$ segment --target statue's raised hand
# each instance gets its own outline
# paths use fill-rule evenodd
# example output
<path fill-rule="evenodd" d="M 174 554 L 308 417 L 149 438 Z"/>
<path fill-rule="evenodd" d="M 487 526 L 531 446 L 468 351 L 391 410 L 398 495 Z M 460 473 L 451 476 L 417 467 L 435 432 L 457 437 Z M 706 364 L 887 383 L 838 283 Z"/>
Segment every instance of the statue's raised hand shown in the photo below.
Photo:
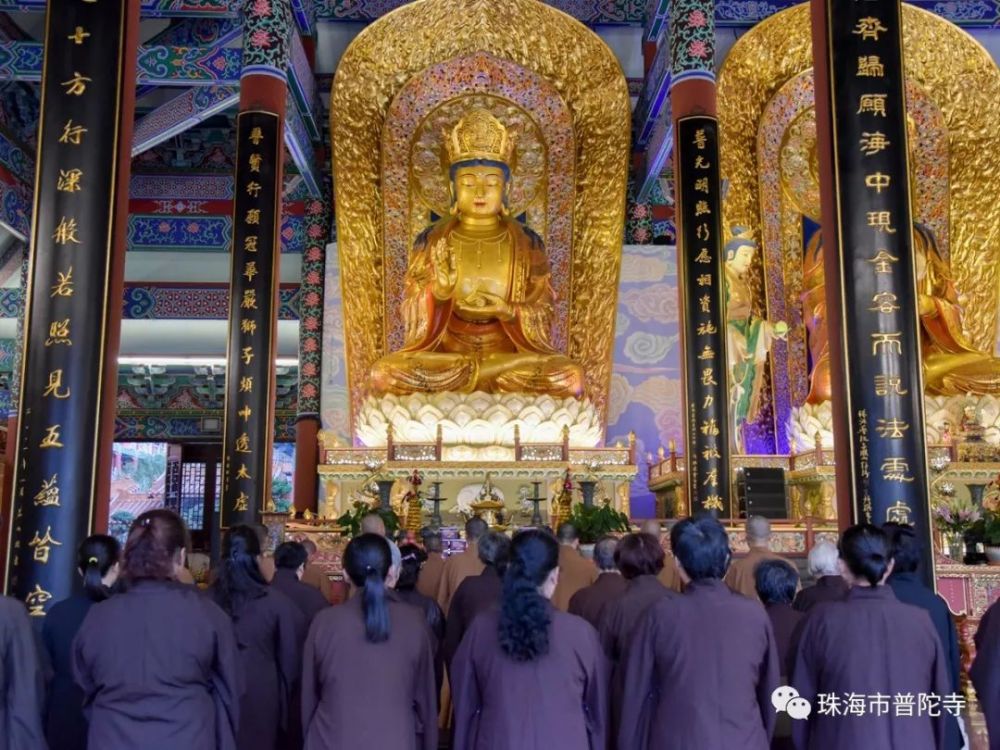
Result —
<path fill-rule="evenodd" d="M 453 251 L 449 245 L 446 238 L 441 238 L 432 246 L 431 253 L 435 274 L 435 295 L 441 299 L 450 297 L 457 281 L 457 267 Z"/>

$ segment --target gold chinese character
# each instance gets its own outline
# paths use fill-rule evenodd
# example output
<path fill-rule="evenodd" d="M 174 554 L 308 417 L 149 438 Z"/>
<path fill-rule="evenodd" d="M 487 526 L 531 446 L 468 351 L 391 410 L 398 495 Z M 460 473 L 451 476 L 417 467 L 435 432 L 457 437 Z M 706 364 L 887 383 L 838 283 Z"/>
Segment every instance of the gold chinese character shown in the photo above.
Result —
<path fill-rule="evenodd" d="M 709 494 L 702 504 L 704 510 L 714 510 L 721 513 L 724 509 L 723 502 L 721 496 L 717 494 Z"/>
<path fill-rule="evenodd" d="M 884 67 L 880 60 L 879 56 L 872 55 L 868 56 L 859 56 L 856 77 L 876 77 L 880 78 L 884 76 Z"/>
<path fill-rule="evenodd" d="M 711 213 L 709 206 L 707 201 L 703 200 L 697 200 L 695 207 L 695 216 L 710 215 Z"/>
<path fill-rule="evenodd" d="M 693 142 L 696 147 L 700 150 L 704 149 L 707 144 L 707 137 L 704 128 L 698 128 L 695 133 Z"/>
<path fill-rule="evenodd" d="M 714 398 L 711 394 L 707 394 L 703 400 L 702 409 L 707 409 L 711 407 L 714 403 Z"/>
<path fill-rule="evenodd" d="M 68 80 L 61 83 L 62 87 L 66 87 L 66 92 L 68 95 L 79 96 L 85 92 L 87 83 L 91 82 L 92 79 L 74 71 L 73 76 Z"/>
<path fill-rule="evenodd" d="M 67 39 L 74 42 L 75 45 L 82 45 L 83 41 L 90 36 L 90 33 L 85 31 L 82 26 L 76 26 L 73 34 L 69 35 Z"/>
<path fill-rule="evenodd" d="M 884 33 L 888 31 L 881 23 L 880 18 L 870 17 L 860 18 L 852 32 L 852 34 L 861 36 L 861 40 L 873 40 L 877 41 L 880 33 Z"/>
<path fill-rule="evenodd" d="M 707 194 L 709 193 L 709 182 L 707 177 L 695 179 L 694 188 L 695 191 L 700 192 Z"/>
<path fill-rule="evenodd" d="M 40 491 L 35 494 L 33 500 L 35 506 L 44 507 L 60 507 L 60 490 L 58 484 L 58 474 L 53 474 L 49 480 L 43 480 Z"/>
<path fill-rule="evenodd" d="M 894 293 L 883 291 L 875 294 L 872 299 L 873 306 L 868 309 L 872 311 L 877 311 L 884 314 L 890 314 L 900 309 L 900 306 L 896 304 L 897 297 Z"/>
<path fill-rule="evenodd" d="M 714 358 L 715 354 L 714 349 L 707 345 L 705 345 L 698 359 L 703 360 L 709 360 Z"/>
<path fill-rule="evenodd" d="M 258 272 L 256 268 L 256 261 L 249 261 L 245 263 L 243 275 L 248 281 L 252 281 L 255 275 L 258 275 Z"/>
<path fill-rule="evenodd" d="M 702 385 L 708 386 L 713 385 L 718 385 L 717 381 L 714 378 L 714 372 L 713 368 L 704 368 L 702 371 L 701 381 Z"/>
<path fill-rule="evenodd" d="M 905 431 L 909 429 L 910 425 L 905 421 L 897 419 L 883 419 L 881 418 L 877 420 L 876 432 L 884 439 L 899 439 L 904 437 Z"/>
<path fill-rule="evenodd" d="M 253 127 L 250 134 L 249 139 L 255 146 L 259 145 L 263 138 L 262 131 L 260 127 Z"/>
<path fill-rule="evenodd" d="M 255 355 L 252 347 L 248 346 L 242 348 L 241 359 L 245 365 L 249 365 L 252 361 Z"/>
<path fill-rule="evenodd" d="M 712 459 L 716 459 L 721 458 L 721 454 L 719 452 L 717 447 L 714 444 L 708 447 L 707 447 L 702 450 L 702 458 L 707 461 Z"/>
<path fill-rule="evenodd" d="M 875 228 L 878 232 L 895 233 L 897 230 L 891 226 L 891 211 L 872 211 L 867 213 L 867 220 L 868 226 Z"/>
<path fill-rule="evenodd" d="M 70 317 L 60 321 L 51 322 L 49 329 L 49 336 L 44 343 L 46 347 L 63 344 L 71 347 L 72 343 L 70 336 Z"/>
<path fill-rule="evenodd" d="M 245 219 L 247 225 L 259 225 L 260 221 L 260 209 L 255 208 L 253 209 L 248 209 Z"/>
<path fill-rule="evenodd" d="M 241 463 L 240 467 L 237 473 L 235 478 L 238 480 L 243 480 L 241 479 L 250 480 L 251 476 L 249 473 L 245 463 Z"/>
<path fill-rule="evenodd" d="M 46 614 L 43 607 L 53 598 L 51 593 L 43 589 L 36 583 L 35 588 L 26 596 L 25 603 L 28 609 L 29 616 L 36 617 L 44 617 Z"/>
<path fill-rule="evenodd" d="M 251 319 L 241 319 L 240 324 L 240 329 L 242 333 L 253 335 L 256 331 L 257 325 L 255 321 Z"/>
<path fill-rule="evenodd" d="M 706 264 L 710 264 L 712 261 L 711 257 L 707 248 L 702 248 L 698 255 L 694 258 L 694 262 L 699 263 Z"/>
<path fill-rule="evenodd" d="M 250 155 L 249 160 L 249 165 L 251 172 L 259 173 L 262 162 L 262 158 L 260 154 L 255 153 Z"/>
<path fill-rule="evenodd" d="M 895 353 L 901 355 L 902 349 L 901 332 L 888 333 L 880 332 L 878 333 L 872 333 L 871 336 L 873 342 L 872 349 L 872 354 L 876 355 L 880 349 L 891 354 L 895 349 Z"/>
<path fill-rule="evenodd" d="M 911 510 L 908 506 L 901 501 L 898 501 L 893 505 L 886 509 L 886 522 L 907 525 L 912 525 L 913 521 L 910 516 Z"/>
<path fill-rule="evenodd" d="M 697 154 L 694 164 L 694 168 L 699 169 L 707 169 L 710 167 L 710 163 L 705 160 L 703 156 Z"/>
<path fill-rule="evenodd" d="M 715 334 L 719 331 L 716 326 L 710 322 L 706 323 L 702 323 L 697 326 L 696 333 L 698 336 Z"/>
<path fill-rule="evenodd" d="M 254 378 L 251 376 L 244 376 L 240 378 L 239 389 L 239 393 L 253 393 Z"/>
<path fill-rule="evenodd" d="M 62 217 L 54 232 L 52 238 L 57 244 L 64 245 L 68 243 L 81 244 L 77 236 L 78 227 L 75 219 L 71 218 Z"/>
<path fill-rule="evenodd" d="M 909 470 L 908 462 L 901 457 L 889 457 L 882 462 L 881 467 L 883 478 L 888 481 L 905 482 L 913 482 L 914 478 L 908 474 Z"/>
<path fill-rule="evenodd" d="M 244 252 L 256 253 L 258 250 L 258 237 L 254 235 L 245 237 L 244 244 Z"/>
<path fill-rule="evenodd" d="M 707 295 L 702 295 L 699 299 L 699 303 L 700 311 L 706 313 L 710 312 L 711 308 L 711 300 L 710 296 L 706 294 Z"/>
<path fill-rule="evenodd" d="M 59 175 L 57 179 L 57 191 L 68 192 L 77 192 L 81 190 L 80 180 L 83 174 L 82 170 L 75 168 L 68 170 L 59 169 Z"/>
<path fill-rule="evenodd" d="M 709 286 L 711 283 L 711 274 L 700 274 L 697 278 L 696 282 L 698 286 Z"/>
<path fill-rule="evenodd" d="M 863 132 L 860 141 L 860 150 L 867 156 L 872 156 L 884 150 L 891 144 L 881 132 L 876 131 L 874 132 Z"/>
<path fill-rule="evenodd" d="M 64 124 L 63 132 L 59 140 L 60 143 L 72 145 L 80 145 L 84 133 L 88 132 L 86 128 L 77 125 L 73 125 L 72 118 Z"/>
<path fill-rule="evenodd" d="M 893 395 L 897 395 L 901 396 L 906 395 L 909 391 L 902 388 L 902 377 L 883 375 L 876 375 L 874 378 L 875 392 L 877 396 L 882 397 Z"/>
<path fill-rule="evenodd" d="M 37 563 L 48 564 L 51 546 L 62 546 L 62 543 L 54 539 L 51 535 L 51 526 L 48 526 L 44 537 L 40 537 L 37 530 L 36 530 L 32 539 L 28 544 L 29 547 L 34 547 L 33 558 Z"/>
<path fill-rule="evenodd" d="M 703 435 L 710 437 L 714 437 L 719 435 L 720 431 L 715 418 L 703 421 L 700 427 L 700 430 Z"/>
<path fill-rule="evenodd" d="M 709 227 L 707 223 L 703 223 L 698 225 L 696 229 L 696 236 L 698 240 L 704 241 L 708 241 L 710 237 L 710 231 Z"/>
<path fill-rule="evenodd" d="M 57 272 L 57 283 L 51 286 L 51 290 L 50 297 L 72 297 L 74 292 L 72 275 L 73 273 L 73 268 L 71 265 L 66 272 Z"/>
<path fill-rule="evenodd" d="M 248 502 L 249 498 L 246 493 L 241 491 L 234 504 L 233 508 L 234 512 L 244 512 L 248 510 Z"/>
<path fill-rule="evenodd" d="M 257 198 L 262 188 L 260 184 L 255 181 L 252 181 L 247 184 L 246 189 L 247 194 L 252 197 Z"/>
<path fill-rule="evenodd" d="M 703 486 L 718 487 L 719 483 L 718 474 L 718 469 L 713 467 L 708 473 L 707 477 L 702 483 Z"/>
<path fill-rule="evenodd" d="M 62 384 L 63 376 L 63 369 L 58 369 L 49 373 L 48 384 L 43 394 L 43 398 L 45 397 L 52 396 L 60 400 L 68 398 L 72 393 L 68 387 L 64 389 Z"/>
<path fill-rule="evenodd" d="M 250 310 L 257 310 L 256 290 L 244 290 L 241 303 L 241 309 Z"/>
<path fill-rule="evenodd" d="M 235 445 L 235 452 L 247 454 L 251 452 L 248 434 L 244 431 L 237 439 Z"/>
<path fill-rule="evenodd" d="M 876 172 L 876 173 L 865 176 L 865 186 L 870 189 L 875 189 L 877 194 L 880 194 L 882 189 L 887 189 L 892 181 L 890 176 L 880 172 Z"/>
<path fill-rule="evenodd" d="M 242 418 L 245 422 L 250 420 L 249 419 L 252 415 L 252 409 L 247 405 L 246 405 L 236 413 L 237 415 Z"/>
<path fill-rule="evenodd" d="M 888 274 L 892 272 L 891 264 L 897 262 L 898 258 L 893 256 L 884 249 L 880 249 L 874 257 L 867 260 L 875 266 L 875 272 L 878 274 Z"/>
<path fill-rule="evenodd" d="M 39 447 L 44 449 L 51 448 L 61 448 L 65 446 L 60 441 L 60 437 L 59 430 L 61 426 L 59 423 L 46 428 L 47 432 L 41 441 Z"/>
<path fill-rule="evenodd" d="M 886 104 L 887 94 L 862 94 L 859 100 L 859 108 L 855 114 L 870 113 L 876 116 L 887 117 Z"/>

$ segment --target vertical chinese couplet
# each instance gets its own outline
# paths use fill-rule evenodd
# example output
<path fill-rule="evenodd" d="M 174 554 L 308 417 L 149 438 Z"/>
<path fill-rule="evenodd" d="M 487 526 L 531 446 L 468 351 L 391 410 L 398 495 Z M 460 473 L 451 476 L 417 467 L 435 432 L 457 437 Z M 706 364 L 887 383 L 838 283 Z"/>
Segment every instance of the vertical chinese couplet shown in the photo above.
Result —
<path fill-rule="evenodd" d="M 915 524 L 925 536 L 929 534 L 923 397 L 909 183 L 909 166 L 902 50 L 901 10 L 898 0 L 827 0 L 827 43 L 830 54 L 830 88 L 837 214 L 837 263 L 842 302 L 828 294 L 829 304 L 841 302 L 846 396 L 850 417 L 852 500 L 856 519 L 877 524 L 892 521 Z"/>
<path fill-rule="evenodd" d="M 124 84 L 125 54 L 124 44 L 127 4 L 116 0 L 49 0 L 47 14 L 42 91 L 42 117 L 39 132 L 21 383 L 7 592 L 24 600 L 32 617 L 43 617 L 54 602 L 71 594 L 78 581 L 75 560 L 77 546 L 90 532 L 96 505 L 98 432 L 100 427 L 112 250 L 112 216 L 117 197 L 119 161 L 118 127 L 122 116 Z"/>
<path fill-rule="evenodd" d="M 265 507 L 270 496 L 271 462 L 274 422 L 274 345 L 276 326 L 279 244 L 281 131 L 279 115 L 270 112 L 244 111 L 237 116 L 237 158 L 234 207 L 234 238 L 230 284 L 230 322 L 224 435 L 222 519 L 222 527 L 257 522 L 257 512 Z"/>
<path fill-rule="evenodd" d="M 718 123 L 714 117 L 692 116 L 679 119 L 677 126 L 677 189 L 680 230 L 678 248 L 683 315 L 683 338 L 684 342 L 688 493 L 692 512 L 707 511 L 725 516 L 730 514 L 729 454 L 730 450 L 725 332 L 725 297 L 720 235 L 721 213 L 719 174 Z"/>

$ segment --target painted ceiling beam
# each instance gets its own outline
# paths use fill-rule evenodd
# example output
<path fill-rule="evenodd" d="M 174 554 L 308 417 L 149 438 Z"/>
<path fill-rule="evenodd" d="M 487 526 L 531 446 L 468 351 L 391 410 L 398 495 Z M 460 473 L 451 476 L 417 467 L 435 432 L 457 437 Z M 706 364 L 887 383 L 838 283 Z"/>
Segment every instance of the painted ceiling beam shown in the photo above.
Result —
<path fill-rule="evenodd" d="M 312 197 L 317 198 L 323 197 L 322 184 L 319 167 L 316 162 L 316 151 L 303 117 L 300 113 L 297 106 L 286 106 L 286 120 L 284 132 L 285 144 L 289 154 Z"/>
<path fill-rule="evenodd" d="M 640 150 L 645 148 L 652 134 L 658 119 L 664 116 L 669 108 L 669 92 L 671 76 L 670 57 L 667 44 L 660 44 L 644 82 L 633 116 L 633 129 L 635 148 Z"/>
<path fill-rule="evenodd" d="M 25 241 L 30 231 L 30 217 L 32 196 L 30 186 L 34 180 L 34 157 L 20 144 L 0 130 L 0 224 L 21 241 Z"/>
<path fill-rule="evenodd" d="M 312 141 L 322 141 L 322 136 L 320 119 L 324 111 L 320 102 L 315 78 L 310 64 L 302 43 L 301 37 L 297 34 L 291 34 L 290 61 L 288 83 L 290 92 L 301 115 L 306 128 Z"/>
<path fill-rule="evenodd" d="M 645 162 L 637 178 L 638 188 L 636 194 L 638 203 L 649 202 L 654 186 L 669 163 L 672 154 L 673 140 L 673 126 L 668 112 L 657 120 L 645 154 Z"/>
<path fill-rule="evenodd" d="M 153 110 L 136 122 L 133 135 L 132 157 L 191 128 L 212 116 L 237 105 L 239 100 L 239 88 L 231 86 L 193 87 Z"/>
<path fill-rule="evenodd" d="M 242 31 L 240 21 L 235 18 L 184 18 L 172 22 L 170 26 L 147 41 L 147 44 L 179 46 L 190 46 L 209 45 L 224 46 L 241 38 Z"/>
<path fill-rule="evenodd" d="M 299 30 L 303 36 L 314 36 L 316 33 L 316 27 L 317 13 L 316 4 L 317 0 L 291 0 L 291 7 L 294 19 Z"/>
<path fill-rule="evenodd" d="M 584 23 L 594 25 L 621 25 L 642 26 L 645 16 L 645 0 L 614 0 L 610 2 L 603 0 L 545 0 L 548 4 L 574 17 Z M 370 22 L 390 11 L 405 4 L 410 0 L 317 0 L 317 20 L 328 21 Z"/>
<path fill-rule="evenodd" d="M 191 17 L 214 18 L 238 18 L 241 5 L 240 0 L 141 0 L 141 15 L 146 18 L 178 18 Z M 47 0 L 0 0 L 0 12 L 44 12 Z"/>

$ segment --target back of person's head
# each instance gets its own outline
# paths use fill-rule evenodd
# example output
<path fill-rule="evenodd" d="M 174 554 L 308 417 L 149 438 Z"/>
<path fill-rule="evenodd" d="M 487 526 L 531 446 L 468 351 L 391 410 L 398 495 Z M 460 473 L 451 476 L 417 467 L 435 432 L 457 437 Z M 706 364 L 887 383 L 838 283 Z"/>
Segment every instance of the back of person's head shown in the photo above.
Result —
<path fill-rule="evenodd" d="M 308 554 L 305 546 L 301 543 L 293 541 L 289 541 L 281 544 L 277 547 L 274 553 L 274 564 L 277 569 L 296 571 L 301 567 L 305 565 L 308 559 Z"/>
<path fill-rule="evenodd" d="M 755 587 L 761 602 L 766 605 L 773 604 L 791 604 L 795 596 L 799 581 L 799 577 L 795 568 L 784 560 L 765 560 L 758 564 L 755 570 Z"/>
<path fill-rule="evenodd" d="M 519 533 L 513 538 L 510 548 L 510 560 L 504 578 L 498 632 L 500 649 L 511 659 L 518 662 L 531 661 L 549 652 L 550 607 L 540 590 L 558 566 L 559 548 L 555 539 L 547 533 L 537 530 L 527 530 Z"/>
<path fill-rule="evenodd" d="M 77 554 L 77 562 L 78 568 L 82 575 L 85 593 L 92 601 L 102 601 L 108 597 L 109 592 L 104 580 L 110 574 L 114 575 L 120 562 L 121 552 L 121 546 L 116 538 L 107 535 L 97 534 L 90 536 L 80 544 Z"/>
<path fill-rule="evenodd" d="M 745 533 L 749 544 L 757 546 L 764 546 L 769 542 L 771 535 L 771 529 L 769 520 L 762 516 L 749 516 L 745 523 Z"/>
<path fill-rule="evenodd" d="M 652 535 L 656 538 L 659 539 L 661 531 L 661 526 L 659 521 L 655 519 L 647 519 L 640 525 L 640 532 Z"/>
<path fill-rule="evenodd" d="M 922 552 L 922 546 L 917 538 L 914 526 L 890 522 L 883 524 L 882 529 L 888 537 L 891 552 L 891 556 L 894 561 L 893 573 L 912 573 L 917 572 L 921 564 Z"/>
<path fill-rule="evenodd" d="M 304 539 L 301 543 L 307 554 L 308 558 L 310 558 L 317 553 L 317 547 L 314 541 L 310 539 Z"/>
<path fill-rule="evenodd" d="M 257 537 L 258 541 L 258 546 L 261 554 L 265 552 L 269 547 L 270 531 L 267 526 L 258 523 L 249 525 Z"/>
<path fill-rule="evenodd" d="M 478 556 L 483 565 L 494 568 L 501 576 L 505 572 L 509 559 L 510 539 L 503 533 L 496 531 L 489 531 L 480 538 L 478 545 Z"/>
<path fill-rule="evenodd" d="M 579 537 L 576 527 L 571 522 L 563 522 L 558 527 L 557 533 L 556 535 L 559 543 L 565 545 L 570 545 L 578 541 Z"/>
<path fill-rule="evenodd" d="M 425 551 L 429 553 L 441 553 L 443 550 L 442 538 L 440 532 L 435 530 L 429 530 L 425 533 L 422 533 L 422 539 Z"/>
<path fill-rule="evenodd" d="M 839 555 L 836 545 L 828 541 L 821 541 L 814 545 L 808 555 L 808 568 L 810 575 L 817 577 L 833 575 L 839 575 L 838 563 Z"/>
<path fill-rule="evenodd" d="M 385 581 L 391 567 L 391 554 L 389 542 L 381 534 L 367 533 L 358 536 L 351 540 L 344 553 L 344 568 L 353 585 L 361 590 L 362 609 L 365 622 L 366 638 L 370 643 L 380 643 L 389 639 L 390 627 Z"/>
<path fill-rule="evenodd" d="M 427 553 L 415 544 L 409 543 L 398 547 L 401 555 L 401 567 L 395 587 L 397 591 L 409 591 L 415 589 L 418 580 L 421 567 L 427 557 Z"/>
<path fill-rule="evenodd" d="M 123 555 L 122 577 L 128 583 L 144 580 L 173 580 L 175 576 L 175 566 L 183 563 L 183 552 L 189 545 L 186 526 L 177 514 L 167 509 L 154 509 L 137 516 L 131 527 L 126 542 Z"/>
<path fill-rule="evenodd" d="M 378 513 L 372 512 L 364 515 L 361 520 L 360 525 L 360 534 L 376 534 L 385 537 L 386 533 L 386 529 L 384 521 Z"/>
<path fill-rule="evenodd" d="M 728 535 L 717 519 L 707 515 L 681 520 L 670 530 L 674 556 L 689 578 L 693 581 L 723 578 L 731 558 L 731 552 Z"/>
<path fill-rule="evenodd" d="M 212 588 L 213 598 L 231 616 L 238 615 L 247 601 L 265 595 L 267 588 L 267 583 L 259 569 L 258 558 L 261 553 L 260 538 L 257 528 L 247 525 L 237 525 L 228 529 L 223 539 L 220 563 L 217 577 Z"/>
<path fill-rule="evenodd" d="M 604 571 L 611 571 L 615 570 L 617 566 L 616 557 L 616 550 L 619 544 L 619 539 L 610 535 L 605 535 L 598 539 L 594 547 L 594 561 L 599 570 Z"/>
<path fill-rule="evenodd" d="M 642 575 L 656 575 L 663 569 L 665 554 L 657 538 L 647 533 L 631 533 L 621 539 L 614 553 L 614 557 L 618 568 L 626 579 L 630 580 Z"/>
<path fill-rule="evenodd" d="M 484 534 L 490 529 L 487 524 L 481 517 L 475 516 L 467 521 L 465 525 L 465 533 L 466 541 L 470 543 L 479 541 Z"/>
<path fill-rule="evenodd" d="M 847 569 L 855 579 L 863 580 L 872 586 L 879 585 L 889 570 L 891 559 L 891 549 L 886 534 L 879 528 L 870 524 L 857 524 L 846 529 L 841 537 L 839 545 L 840 557 Z"/>

